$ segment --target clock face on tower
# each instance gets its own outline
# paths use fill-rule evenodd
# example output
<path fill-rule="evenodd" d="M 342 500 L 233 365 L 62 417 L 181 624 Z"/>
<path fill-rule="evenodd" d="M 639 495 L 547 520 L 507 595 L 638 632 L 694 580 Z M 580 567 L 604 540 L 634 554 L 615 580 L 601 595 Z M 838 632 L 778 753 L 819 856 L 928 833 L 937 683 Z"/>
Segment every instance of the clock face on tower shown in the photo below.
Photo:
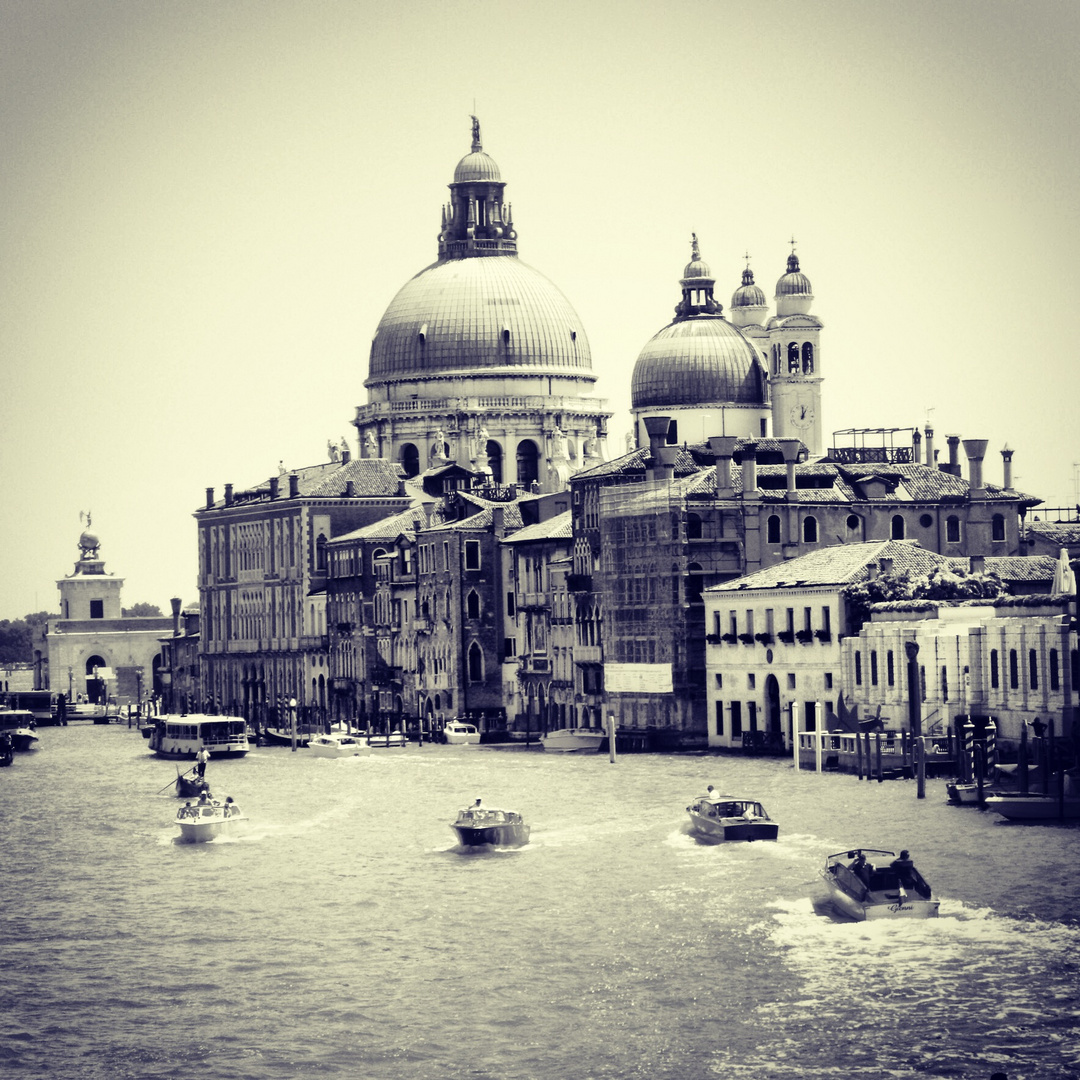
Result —
<path fill-rule="evenodd" d="M 815 418 L 815 412 L 812 404 L 808 403 L 799 403 L 792 407 L 790 414 L 790 419 L 793 426 L 800 429 L 806 429 L 812 426 Z"/>

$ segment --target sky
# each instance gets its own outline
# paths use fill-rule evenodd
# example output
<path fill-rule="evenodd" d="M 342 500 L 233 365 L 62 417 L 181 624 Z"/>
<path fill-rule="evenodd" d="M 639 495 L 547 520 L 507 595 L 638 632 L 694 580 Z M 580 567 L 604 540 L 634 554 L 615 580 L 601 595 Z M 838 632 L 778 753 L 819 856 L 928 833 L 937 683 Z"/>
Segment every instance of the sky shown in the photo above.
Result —
<path fill-rule="evenodd" d="M 944 459 L 946 434 L 989 439 L 985 480 L 1001 483 L 1001 447 L 1014 449 L 1014 485 L 1055 507 L 1078 502 L 1080 369 L 1064 333 L 1080 289 L 1079 5 L 1071 0 L 739 2 L 369 2 L 362 0 L 0 0 L 0 489 L 2 493 L 0 619 L 58 608 L 56 580 L 73 571 L 83 511 L 91 511 L 107 570 L 125 579 L 123 604 L 197 602 L 195 512 L 209 487 L 249 487 L 278 471 L 325 461 L 327 440 L 354 439 L 371 338 L 396 290 L 436 258 L 436 238 L 455 163 L 468 152 L 474 111 L 512 203 L 520 257 L 555 282 L 579 313 L 591 345 L 597 392 L 612 409 L 608 457 L 623 450 L 633 363 L 646 341 L 670 321 L 695 231 L 725 307 L 749 256 L 757 280 L 770 298 L 794 241 L 821 320 L 824 430 L 932 425 Z"/>

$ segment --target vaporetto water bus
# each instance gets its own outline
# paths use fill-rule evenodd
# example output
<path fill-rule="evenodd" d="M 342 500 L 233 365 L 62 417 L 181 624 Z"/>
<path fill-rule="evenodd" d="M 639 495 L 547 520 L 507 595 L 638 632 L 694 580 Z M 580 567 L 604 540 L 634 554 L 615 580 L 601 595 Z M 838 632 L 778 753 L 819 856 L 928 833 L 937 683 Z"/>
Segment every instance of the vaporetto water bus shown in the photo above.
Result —
<path fill-rule="evenodd" d="M 243 756 L 250 748 L 245 721 L 241 718 L 218 715 L 188 714 L 159 716 L 142 730 L 148 738 L 150 749 L 159 756 L 174 759 L 193 759 L 200 750 L 205 748 L 212 757 Z"/>

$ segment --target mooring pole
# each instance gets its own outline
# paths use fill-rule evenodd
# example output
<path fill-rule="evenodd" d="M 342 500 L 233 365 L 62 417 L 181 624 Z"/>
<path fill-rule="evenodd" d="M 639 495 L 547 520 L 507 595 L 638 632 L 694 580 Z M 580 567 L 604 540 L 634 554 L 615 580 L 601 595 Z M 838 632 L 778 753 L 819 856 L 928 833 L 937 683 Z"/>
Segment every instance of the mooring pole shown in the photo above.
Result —
<path fill-rule="evenodd" d="M 922 735 L 921 712 L 921 686 L 917 658 L 919 650 L 919 644 L 913 640 L 905 642 L 905 650 L 907 658 L 909 703 L 909 725 L 911 730 L 916 768 L 917 790 L 917 798 L 921 799 L 925 798 L 925 756 Z"/>

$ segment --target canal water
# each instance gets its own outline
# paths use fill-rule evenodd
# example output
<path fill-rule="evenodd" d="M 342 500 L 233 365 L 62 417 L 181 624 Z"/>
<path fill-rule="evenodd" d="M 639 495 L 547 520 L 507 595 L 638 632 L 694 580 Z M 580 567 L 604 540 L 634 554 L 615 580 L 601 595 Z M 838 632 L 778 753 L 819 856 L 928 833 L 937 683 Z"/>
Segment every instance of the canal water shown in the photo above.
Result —
<path fill-rule="evenodd" d="M 1080 1077 L 1080 833 L 1075 826 L 1011 826 L 991 814 L 947 806 L 943 781 L 929 781 L 921 802 L 911 781 L 867 783 L 845 775 L 796 774 L 787 761 L 697 756 L 546 755 L 541 751 L 412 745 L 349 760 L 325 760 L 286 747 L 258 749 L 242 760 L 210 762 L 208 774 L 217 795 L 231 794 L 251 819 L 241 837 L 193 845 L 176 842 L 174 764 L 152 757 L 139 733 L 121 726 L 43 728 L 40 748 L 0 771 L 3 864 L 0 891 L 0 1071 L 11 1077 L 242 1080 L 349 1077 L 395 1080 L 740 1080 L 928 1078 L 1059 1080 Z M 818 876 L 827 854 L 855 845 L 908 849 L 942 901 L 939 920 L 856 924 L 830 915 Z M 758 798 L 781 826 L 777 843 L 704 846 L 687 835 L 685 805 L 710 782 L 731 794 Z M 475 798 L 521 810 L 533 827 L 530 844 L 516 851 L 462 853 L 448 824 L 459 807 Z"/>

